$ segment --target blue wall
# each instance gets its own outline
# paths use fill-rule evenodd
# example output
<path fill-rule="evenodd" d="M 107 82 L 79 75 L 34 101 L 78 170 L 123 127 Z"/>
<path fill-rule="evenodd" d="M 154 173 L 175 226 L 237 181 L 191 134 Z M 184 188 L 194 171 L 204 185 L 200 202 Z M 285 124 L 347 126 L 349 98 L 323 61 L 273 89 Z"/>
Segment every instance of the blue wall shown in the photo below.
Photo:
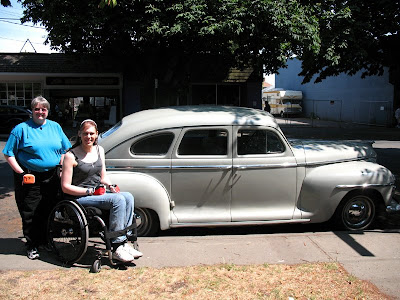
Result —
<path fill-rule="evenodd" d="M 298 59 L 288 60 L 288 68 L 280 69 L 275 79 L 275 87 L 292 90 L 301 90 L 303 93 L 303 110 L 305 116 L 316 115 L 322 119 L 380 125 L 391 125 L 393 112 L 393 101 L 394 89 L 393 85 L 389 83 L 389 75 L 387 69 L 382 76 L 372 76 L 361 79 L 361 72 L 357 73 L 353 76 L 349 76 L 345 74 L 328 78 L 319 83 L 313 83 L 316 77 L 313 78 L 310 83 L 302 85 L 303 77 L 297 76 L 301 71 L 301 63 Z"/>

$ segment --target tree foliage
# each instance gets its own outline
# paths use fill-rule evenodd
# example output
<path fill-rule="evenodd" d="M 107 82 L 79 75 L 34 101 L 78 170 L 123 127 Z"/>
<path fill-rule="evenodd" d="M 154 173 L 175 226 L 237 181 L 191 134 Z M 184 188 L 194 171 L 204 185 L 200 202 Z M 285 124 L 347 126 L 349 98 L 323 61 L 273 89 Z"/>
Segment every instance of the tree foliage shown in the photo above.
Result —
<path fill-rule="evenodd" d="M 1 0 L 1 5 L 5 7 L 10 6 L 11 6 L 11 4 L 10 0 Z"/>
<path fill-rule="evenodd" d="M 188 63 L 193 56 L 199 54 L 209 54 L 217 56 L 226 64 L 233 67 L 243 67 L 248 65 L 258 68 L 264 65 L 266 73 L 273 73 L 285 65 L 288 58 L 296 55 L 302 62 L 304 82 L 312 80 L 319 81 L 327 77 L 344 72 L 351 75 L 360 70 L 364 70 L 364 75 L 381 74 L 384 66 L 395 68 L 400 64 L 396 54 L 399 44 L 399 35 L 400 0 L 325 0 L 321 1 L 303 0 L 98 0 L 75 1 L 54 0 L 26 0 L 22 1 L 25 10 L 22 20 L 43 24 L 49 32 L 48 40 L 53 48 L 66 52 L 93 53 L 111 54 L 126 57 L 138 54 L 147 56 L 150 68 L 165 60 L 176 66 L 184 62 Z"/>
<path fill-rule="evenodd" d="M 310 53 L 319 51 L 318 22 L 309 7 L 293 0 L 247 0 L 134 0 L 119 1 L 115 7 L 107 0 L 100 3 L 103 8 L 99 8 L 99 0 L 76 1 L 44 0 L 27 0 L 22 2 L 25 9 L 24 21 L 30 21 L 43 24 L 49 32 L 48 40 L 53 48 L 67 52 L 113 53 L 120 55 L 129 55 L 133 53 L 145 53 L 155 58 L 167 56 L 191 57 L 196 54 L 207 53 L 218 56 L 232 66 L 252 65 L 258 67 L 265 65 L 268 72 L 274 72 L 284 65 L 287 59 L 305 46 Z"/>
<path fill-rule="evenodd" d="M 334 76 L 343 72 L 352 75 L 362 70 L 362 76 L 375 75 L 383 75 L 383 66 L 390 67 L 392 71 L 399 70 L 400 64 L 398 56 L 398 50 L 400 46 L 400 1 L 396 0 L 345 0 L 326 0 L 317 5 L 316 14 L 319 24 L 320 49 L 317 53 L 305 51 L 299 56 L 302 61 L 302 70 L 301 75 L 305 76 L 305 82 L 310 81 L 315 74 L 319 75 L 316 79 L 317 83 L 329 76 Z"/>

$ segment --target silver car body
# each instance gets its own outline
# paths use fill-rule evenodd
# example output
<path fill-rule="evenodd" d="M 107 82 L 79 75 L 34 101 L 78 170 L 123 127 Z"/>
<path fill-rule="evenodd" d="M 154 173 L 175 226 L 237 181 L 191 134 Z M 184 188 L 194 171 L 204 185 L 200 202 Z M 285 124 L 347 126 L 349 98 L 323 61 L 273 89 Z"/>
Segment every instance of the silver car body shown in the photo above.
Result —
<path fill-rule="evenodd" d="M 158 218 L 160 229 L 164 230 L 175 227 L 204 226 L 225 226 L 258 224 L 323 222 L 330 219 L 343 199 L 351 192 L 357 190 L 370 190 L 381 204 L 389 207 L 394 187 L 394 177 L 388 169 L 375 163 L 376 154 L 369 143 L 335 141 L 287 140 L 273 116 L 261 110 L 237 107 L 199 106 L 185 106 L 146 110 L 124 117 L 120 123 L 101 135 L 99 142 L 105 149 L 107 170 L 112 181 L 120 186 L 121 190 L 129 191 L 135 196 L 135 207 L 152 211 Z M 154 136 L 167 137 L 172 141 L 162 154 L 132 153 L 133 145 Z M 213 139 L 225 142 L 211 146 L 214 152 L 203 155 L 192 154 L 190 149 L 204 146 L 188 143 L 189 137 L 194 138 L 196 133 L 217 133 Z M 267 140 L 272 151 L 251 149 L 253 142 L 246 139 L 256 134 Z M 226 150 L 219 150 L 220 146 Z"/>

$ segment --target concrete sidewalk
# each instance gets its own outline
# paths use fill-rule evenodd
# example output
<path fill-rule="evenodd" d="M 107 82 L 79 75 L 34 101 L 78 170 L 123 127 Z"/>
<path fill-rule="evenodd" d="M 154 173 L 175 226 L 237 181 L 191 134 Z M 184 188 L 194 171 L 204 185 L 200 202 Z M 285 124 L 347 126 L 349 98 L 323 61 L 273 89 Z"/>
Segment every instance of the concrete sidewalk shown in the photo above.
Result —
<path fill-rule="evenodd" d="M 225 234 L 190 235 L 185 231 L 153 238 L 139 238 L 140 248 L 145 256 L 135 262 L 138 267 L 160 267 L 226 263 L 239 264 L 300 264 L 310 262 L 340 262 L 347 271 L 359 278 L 371 281 L 383 292 L 398 300 L 400 288 L 400 224 L 396 223 L 388 229 L 381 229 L 359 232 L 348 232 L 314 231 L 308 227 L 304 229 L 292 224 L 293 230 L 278 231 L 280 227 L 262 227 L 269 229 L 259 231 L 251 229 L 235 229 Z M 290 138 L 342 139 L 361 140 L 373 140 L 378 156 L 378 162 L 390 168 L 395 175 L 400 175 L 400 129 L 368 126 L 321 121 L 316 123 L 306 119 L 294 119 L 290 121 L 283 119 L 277 119 L 284 133 Z M 40 260 L 32 261 L 26 257 L 24 245 L 21 239 L 21 223 L 15 204 L 10 170 L 2 156 L 0 162 L 0 217 L 0 270 L 9 270 L 13 269 L 28 270 L 59 268 L 63 266 L 49 253 L 43 252 Z M 104 246 L 98 239 L 90 239 L 91 242 L 87 254 L 76 268 L 89 268 L 93 261 L 95 249 Z M 107 261 L 103 260 L 105 266 Z"/>
<path fill-rule="evenodd" d="M 378 230 L 359 232 L 325 232 L 261 234 L 238 235 L 178 236 L 165 236 L 153 238 L 139 238 L 140 249 L 145 255 L 141 258 L 135 261 L 136 267 L 153 267 L 157 268 L 196 265 L 229 264 L 243 265 L 252 264 L 301 264 L 315 262 L 339 262 L 351 274 L 361 279 L 370 281 L 374 284 L 384 293 L 389 295 L 395 299 L 400 299 L 398 292 L 400 288 L 400 276 L 398 271 L 400 267 L 400 229 L 395 230 Z M 50 253 L 42 252 L 41 260 L 31 261 L 26 257 L 23 244 L 19 238 L 1 238 L 0 243 L 0 270 L 30 270 L 59 268 L 63 266 Z M 82 260 L 73 267 L 89 269 L 95 258 L 95 249 L 104 248 L 103 244 L 97 239 L 91 239 L 90 247 Z M 103 257 L 103 267 L 108 269 L 111 264 Z"/>

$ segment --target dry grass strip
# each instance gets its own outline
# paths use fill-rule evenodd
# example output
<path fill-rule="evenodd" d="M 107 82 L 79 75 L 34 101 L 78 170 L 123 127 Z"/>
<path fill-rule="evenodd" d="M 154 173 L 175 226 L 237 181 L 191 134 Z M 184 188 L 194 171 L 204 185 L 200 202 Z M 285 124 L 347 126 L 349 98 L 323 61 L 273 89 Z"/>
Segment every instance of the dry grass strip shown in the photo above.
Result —
<path fill-rule="evenodd" d="M 112 269 L 103 269 L 99 274 L 90 274 L 87 269 L 62 269 L 39 271 L 0 271 L 0 299 L 7 299 L 119 299 L 233 299 L 381 299 L 390 299 L 382 293 L 372 284 L 358 279 L 350 274 L 338 263 L 311 263 L 300 265 L 249 265 L 245 266 L 231 265 L 195 266 L 157 269 L 153 268 L 133 268 L 123 271 Z"/>

